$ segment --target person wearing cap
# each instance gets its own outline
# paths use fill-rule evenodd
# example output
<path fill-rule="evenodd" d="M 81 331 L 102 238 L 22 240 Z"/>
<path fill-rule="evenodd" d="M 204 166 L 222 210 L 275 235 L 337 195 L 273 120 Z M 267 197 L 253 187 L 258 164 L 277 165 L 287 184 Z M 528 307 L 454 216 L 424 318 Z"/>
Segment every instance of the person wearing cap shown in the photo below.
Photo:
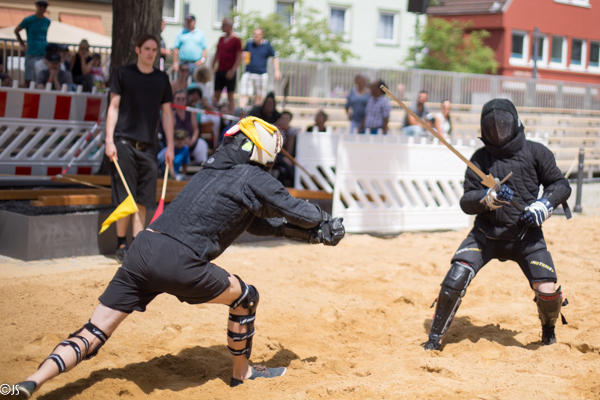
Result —
<path fill-rule="evenodd" d="M 48 45 L 47 40 L 47 34 L 51 21 L 44 15 L 49 5 L 47 1 L 36 1 L 36 14 L 24 18 L 14 30 L 15 35 L 22 49 L 26 51 L 25 60 L 25 84 L 28 88 L 30 82 L 36 80 L 35 71 L 35 62 L 44 58 L 46 46 Z M 24 42 L 20 34 L 22 29 L 26 29 L 27 39 L 27 43 Z"/>
<path fill-rule="evenodd" d="M 61 90 L 63 84 L 71 85 L 72 81 L 72 75 L 67 71 L 61 69 L 61 56 L 56 52 L 47 54 L 46 59 L 48 65 L 48 69 L 41 70 L 36 77 L 37 89 L 43 89 L 46 87 L 46 83 L 52 83 L 52 90 Z"/>
<path fill-rule="evenodd" d="M 182 63 L 188 64 L 189 70 L 192 77 L 196 68 L 204 64 L 207 56 L 206 43 L 206 39 L 203 31 L 195 28 L 196 18 L 192 15 L 186 15 L 184 29 L 177 35 L 173 51 L 173 68 L 174 72 L 178 72 L 179 68 Z"/>

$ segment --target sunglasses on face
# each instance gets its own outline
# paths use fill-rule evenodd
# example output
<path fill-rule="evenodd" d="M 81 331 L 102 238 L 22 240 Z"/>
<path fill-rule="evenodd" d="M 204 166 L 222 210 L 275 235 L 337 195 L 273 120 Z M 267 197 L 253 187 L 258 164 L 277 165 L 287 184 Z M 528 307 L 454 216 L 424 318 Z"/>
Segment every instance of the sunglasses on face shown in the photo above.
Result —
<path fill-rule="evenodd" d="M 175 97 L 175 101 L 186 101 L 186 97 Z"/>
<path fill-rule="evenodd" d="M 180 69 L 181 72 L 189 72 L 189 69 Z"/>

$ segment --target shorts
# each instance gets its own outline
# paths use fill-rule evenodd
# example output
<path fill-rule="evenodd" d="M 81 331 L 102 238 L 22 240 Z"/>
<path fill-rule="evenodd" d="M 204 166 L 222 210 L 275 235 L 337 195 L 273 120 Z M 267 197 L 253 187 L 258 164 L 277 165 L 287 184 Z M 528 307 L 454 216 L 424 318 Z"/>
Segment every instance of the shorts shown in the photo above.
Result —
<path fill-rule="evenodd" d="M 268 73 L 260 74 L 256 74 L 247 72 L 242 75 L 240 85 L 240 95 L 252 96 L 255 95 L 265 97 L 266 95 L 268 80 Z"/>
<path fill-rule="evenodd" d="M 236 86 L 236 72 L 231 79 L 226 79 L 226 75 L 228 71 L 217 71 L 215 75 L 215 81 L 214 85 L 215 93 L 221 93 L 224 88 L 226 88 L 228 93 L 234 93 Z"/>
<path fill-rule="evenodd" d="M 151 208 L 156 207 L 156 188 L 158 172 L 158 165 L 156 151 L 155 147 L 150 147 L 144 150 L 138 150 L 130 143 L 125 139 L 116 137 L 114 141 L 116 146 L 119 165 L 124 177 L 136 203 Z M 115 163 L 111 163 L 112 203 L 116 206 L 124 201 L 128 195 L 114 164 Z"/>
<path fill-rule="evenodd" d="M 208 302 L 216 298 L 230 286 L 229 278 L 230 274 L 221 268 L 199 257 L 191 248 L 164 234 L 145 230 L 139 233 L 128 251 L 123 263 L 99 299 L 102 304 L 112 309 L 127 313 L 135 311 L 144 312 L 148 304 L 159 294 L 166 293 L 176 296 L 181 302 L 186 302 L 190 304 L 200 304 Z"/>
<path fill-rule="evenodd" d="M 549 281 L 557 283 L 557 276 L 551 255 L 547 249 L 542 231 L 529 239 L 518 241 L 505 241 L 488 239 L 484 233 L 474 228 L 462 243 L 452 259 L 452 262 L 461 261 L 466 263 L 473 267 L 476 274 L 492 259 L 503 261 L 509 260 L 517 262 L 530 283 Z"/>
<path fill-rule="evenodd" d="M 39 60 L 44 58 L 44 56 L 42 55 L 34 55 L 26 54 L 25 59 L 25 68 L 24 79 L 30 81 L 36 81 L 35 70 L 35 63 Z"/>

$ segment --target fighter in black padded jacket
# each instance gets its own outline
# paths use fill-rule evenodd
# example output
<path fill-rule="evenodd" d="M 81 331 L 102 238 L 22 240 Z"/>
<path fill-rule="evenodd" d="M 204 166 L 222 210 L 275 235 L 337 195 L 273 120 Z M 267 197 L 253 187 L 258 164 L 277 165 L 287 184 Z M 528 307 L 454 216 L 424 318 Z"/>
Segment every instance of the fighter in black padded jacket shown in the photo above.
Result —
<path fill-rule="evenodd" d="M 121 266 L 100 298 L 100 302 L 90 319 L 82 328 L 57 345 L 53 352 L 27 380 L 18 384 L 21 398 L 27 398 L 46 381 L 72 368 L 82 360 L 93 357 L 122 321 L 133 311 L 143 312 L 148 304 L 159 294 L 168 293 L 189 304 L 214 303 L 229 305 L 228 347 L 233 356 L 232 386 L 241 385 L 245 379 L 281 377 L 286 371 L 285 367 L 273 368 L 249 365 L 256 312 L 259 296 L 257 289 L 212 263 L 244 230 L 257 235 L 280 236 L 334 246 L 343 238 L 345 232 L 341 219 L 333 219 L 317 206 L 292 197 L 286 189 L 267 172 L 281 148 L 282 136 L 275 127 L 257 118 L 248 117 L 229 130 L 221 146 L 190 181 L 158 219 L 136 237 Z"/>
<path fill-rule="evenodd" d="M 449 327 L 469 284 L 479 270 L 492 259 L 517 261 L 533 289 L 542 326 L 542 343 L 548 345 L 556 343 L 554 328 L 563 304 L 561 287 L 556 288 L 557 277 L 555 267 L 546 246 L 541 226 L 559 204 L 563 205 L 566 214 L 570 215 L 565 203 L 571 192 L 569 184 L 556 165 L 554 155 L 543 145 L 525 139 L 524 128 L 511 101 L 504 99 L 493 99 L 483 106 L 481 118 L 481 130 L 484 147 L 476 151 L 471 161 L 486 174 L 502 179 L 512 172 L 513 174 L 505 184 L 495 190 L 484 187 L 479 177 L 471 170 L 467 169 L 464 184 L 464 194 L 460 202 L 464 213 L 476 215 L 474 227 L 460 246 L 451 261 L 451 267 L 442 283 L 428 340 L 424 345 L 425 350 L 438 350 L 441 345 L 441 339 Z M 511 204 L 511 199 L 526 210 L 521 212 Z M 544 186 L 542 196 L 538 199 L 540 185 Z"/>

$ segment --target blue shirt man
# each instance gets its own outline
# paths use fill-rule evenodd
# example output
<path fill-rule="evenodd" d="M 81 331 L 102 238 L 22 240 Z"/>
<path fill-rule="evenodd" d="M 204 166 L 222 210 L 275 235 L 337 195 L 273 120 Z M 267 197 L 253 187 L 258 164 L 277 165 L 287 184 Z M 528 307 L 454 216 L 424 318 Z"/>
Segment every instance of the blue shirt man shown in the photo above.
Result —
<path fill-rule="evenodd" d="M 243 52 L 243 57 L 246 61 L 246 70 L 242 77 L 241 82 L 240 95 L 245 96 L 254 96 L 254 104 L 260 104 L 266 94 L 268 78 L 267 73 L 267 66 L 269 57 L 273 57 L 273 64 L 275 72 L 275 79 L 280 80 L 281 76 L 278 59 L 276 57 L 275 52 L 272 46 L 264 37 L 263 29 L 257 28 L 253 31 L 253 38 L 247 42 Z"/>
<path fill-rule="evenodd" d="M 20 44 L 21 48 L 26 51 L 25 70 L 25 83 L 28 87 L 31 81 L 35 79 L 35 62 L 43 58 L 45 54 L 45 50 L 47 45 L 47 34 L 51 21 L 44 16 L 48 6 L 48 2 L 40 0 L 36 2 L 36 10 L 35 14 L 27 17 L 15 28 L 14 32 Z M 19 32 L 25 28 L 27 35 L 27 44 L 22 39 Z"/>
<path fill-rule="evenodd" d="M 193 78 L 193 74 L 196 68 L 204 64 L 207 54 L 206 46 L 207 48 L 206 39 L 204 33 L 200 30 L 195 30 L 195 16 L 189 14 L 185 19 L 185 27 L 176 37 L 173 53 L 174 59 L 179 61 L 173 64 L 174 71 L 177 72 L 181 63 L 185 63 L 189 65 L 190 74 Z"/>

